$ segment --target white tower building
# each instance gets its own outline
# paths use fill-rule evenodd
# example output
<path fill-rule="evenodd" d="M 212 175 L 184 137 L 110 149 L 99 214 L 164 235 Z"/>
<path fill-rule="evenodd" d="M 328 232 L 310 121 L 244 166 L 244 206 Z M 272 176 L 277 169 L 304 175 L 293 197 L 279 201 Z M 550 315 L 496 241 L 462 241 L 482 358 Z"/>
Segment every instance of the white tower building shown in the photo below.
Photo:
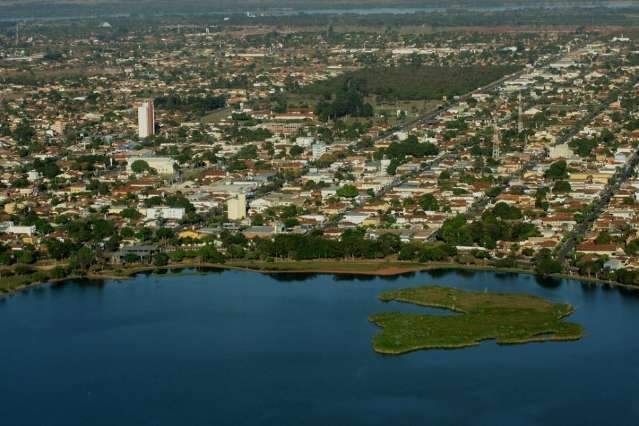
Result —
<path fill-rule="evenodd" d="M 138 108 L 138 127 L 139 137 L 142 139 L 146 138 L 155 134 L 155 118 L 153 100 L 147 100 L 141 104 Z"/>

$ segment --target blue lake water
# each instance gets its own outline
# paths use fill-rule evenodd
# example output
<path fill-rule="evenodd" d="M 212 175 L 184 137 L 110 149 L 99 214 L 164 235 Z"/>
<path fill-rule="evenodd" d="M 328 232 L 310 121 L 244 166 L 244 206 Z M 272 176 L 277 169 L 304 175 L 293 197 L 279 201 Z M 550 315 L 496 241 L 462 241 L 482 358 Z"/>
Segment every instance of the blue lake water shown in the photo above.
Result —
<path fill-rule="evenodd" d="M 322 275 L 284 275 L 276 277 L 237 271 L 199 273 L 191 271 L 175 274 L 139 276 L 132 280 L 37 287 L 0 301 L 0 424 L 4 426 L 31 425 L 522 425 L 639 425 L 639 296 L 631 292 L 568 281 L 542 281 L 529 275 L 434 271 L 389 278 Z M 474 290 L 523 292 L 574 305 L 578 311 L 569 319 L 583 324 L 588 334 L 582 341 L 503 346 L 488 341 L 475 348 L 415 352 L 396 357 L 377 355 L 369 344 L 378 329 L 367 321 L 368 314 L 386 311 L 420 311 L 416 306 L 380 303 L 376 296 L 386 289 L 435 284 Z"/>

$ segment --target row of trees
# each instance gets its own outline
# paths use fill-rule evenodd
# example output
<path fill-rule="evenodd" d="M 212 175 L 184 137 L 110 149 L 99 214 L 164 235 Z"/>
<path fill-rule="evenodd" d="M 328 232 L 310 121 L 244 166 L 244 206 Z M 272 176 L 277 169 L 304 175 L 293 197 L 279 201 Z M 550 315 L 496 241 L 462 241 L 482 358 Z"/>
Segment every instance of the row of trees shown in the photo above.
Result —
<path fill-rule="evenodd" d="M 295 260 L 353 258 L 362 258 L 369 259 L 382 258 L 398 252 L 402 246 L 398 236 L 390 233 L 384 234 L 376 240 L 365 239 L 364 229 L 346 230 L 340 240 L 325 239 L 320 231 L 315 231 L 309 235 L 289 234 L 278 234 L 273 240 L 267 239 L 255 239 L 253 256 L 260 259 L 283 258 Z"/>
<path fill-rule="evenodd" d="M 523 241 L 531 237 L 540 235 L 535 225 L 522 221 L 522 213 L 518 208 L 504 203 L 498 203 L 494 208 L 483 213 L 480 219 L 469 223 L 464 215 L 458 215 L 445 221 L 438 233 L 438 239 L 454 246 L 471 246 L 476 244 L 489 249 L 494 249 L 498 241 Z"/>
<path fill-rule="evenodd" d="M 203 96 L 181 96 L 173 94 L 174 95 L 161 96 L 154 99 L 154 105 L 159 109 L 165 109 L 171 111 L 175 111 L 179 110 L 184 111 L 191 111 L 199 114 L 203 114 L 207 112 L 226 107 L 226 97 L 209 95 Z"/>

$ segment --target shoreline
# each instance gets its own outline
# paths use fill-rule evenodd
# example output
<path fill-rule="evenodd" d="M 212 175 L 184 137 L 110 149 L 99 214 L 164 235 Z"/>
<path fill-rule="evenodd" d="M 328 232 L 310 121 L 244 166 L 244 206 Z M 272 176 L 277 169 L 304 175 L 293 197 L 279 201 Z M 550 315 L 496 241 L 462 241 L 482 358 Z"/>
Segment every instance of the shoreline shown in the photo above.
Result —
<path fill-rule="evenodd" d="M 460 270 L 472 272 L 484 272 L 524 274 L 536 277 L 580 281 L 584 284 L 607 285 L 620 288 L 639 291 L 639 286 L 635 286 L 586 276 L 573 275 L 564 273 L 541 275 L 532 270 L 521 268 L 505 268 L 483 265 L 470 265 L 451 262 L 431 262 L 427 263 L 392 261 L 359 261 L 341 262 L 337 260 L 314 260 L 312 261 L 287 261 L 279 262 L 247 261 L 223 263 L 182 262 L 169 264 L 165 266 L 132 266 L 114 270 L 110 269 L 84 274 L 72 274 L 65 277 L 33 282 L 11 288 L 0 293 L 0 299 L 13 295 L 21 291 L 43 285 L 60 283 L 66 281 L 83 279 L 94 280 L 112 280 L 116 281 L 132 279 L 139 274 L 149 273 L 162 275 L 160 271 L 169 272 L 175 269 L 193 269 L 202 268 L 243 271 L 264 274 L 311 274 L 356 275 L 388 277 L 412 273 L 440 270 Z M 303 266 L 297 269 L 290 265 Z M 283 268 L 275 266 L 280 264 Z"/>

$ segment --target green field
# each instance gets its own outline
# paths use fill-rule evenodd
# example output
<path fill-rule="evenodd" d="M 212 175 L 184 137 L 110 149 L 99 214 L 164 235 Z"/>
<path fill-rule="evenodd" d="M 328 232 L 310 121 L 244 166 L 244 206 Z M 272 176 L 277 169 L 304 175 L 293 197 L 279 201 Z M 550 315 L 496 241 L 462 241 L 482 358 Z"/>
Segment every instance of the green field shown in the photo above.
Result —
<path fill-rule="evenodd" d="M 385 354 L 399 354 L 422 349 L 452 349 L 478 345 L 481 341 L 493 339 L 499 344 L 514 344 L 546 341 L 577 340 L 583 336 L 583 330 L 580 325 L 562 321 L 574 312 L 574 308 L 566 304 L 555 304 L 535 296 L 514 294 L 470 292 L 449 288 L 434 286 L 385 292 L 380 295 L 380 300 L 387 302 L 394 301 L 428 307 L 442 308 L 458 313 L 454 315 L 434 315 L 390 312 L 372 315 L 369 320 L 384 330 L 373 338 L 374 351 Z"/>
<path fill-rule="evenodd" d="M 440 100 L 445 96 L 449 97 L 461 95 L 495 81 L 508 74 L 515 73 L 519 68 L 515 66 L 505 65 L 440 66 L 426 66 L 403 65 L 392 67 L 371 67 L 345 73 L 333 78 L 315 83 L 303 88 L 303 93 L 313 95 L 326 96 L 334 94 L 347 85 L 356 86 L 360 92 L 366 96 L 374 95 L 386 100 Z"/>

